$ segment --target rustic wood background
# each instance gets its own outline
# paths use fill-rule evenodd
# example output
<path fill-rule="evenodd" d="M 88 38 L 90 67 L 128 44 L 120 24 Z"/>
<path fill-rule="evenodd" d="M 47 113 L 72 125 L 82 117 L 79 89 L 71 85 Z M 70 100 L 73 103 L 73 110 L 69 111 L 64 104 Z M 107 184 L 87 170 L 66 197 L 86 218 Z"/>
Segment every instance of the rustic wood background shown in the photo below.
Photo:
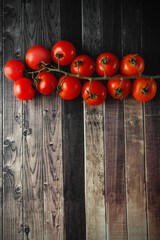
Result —
<path fill-rule="evenodd" d="M 158 91 L 155 99 L 145 104 L 135 101 L 132 96 L 121 102 L 108 96 L 105 103 L 95 108 L 82 103 L 81 96 L 73 101 L 65 101 L 55 94 L 48 96 L 43 96 L 39 94 L 31 101 L 22 102 L 15 98 L 12 91 L 13 83 L 4 77 L 2 70 L 6 62 L 11 59 L 16 58 L 24 61 L 26 52 L 32 45 L 41 44 L 49 49 L 59 40 L 69 40 L 76 46 L 77 54 L 87 54 L 95 59 L 101 52 L 112 52 L 120 58 L 129 53 L 139 53 L 144 59 L 146 63 L 145 74 L 160 74 L 160 45 L 159 22 L 159 7 L 149 1 L 105 0 L 83 0 L 79 1 L 51 0 L 2 0 L 0 4 L 0 54 L 1 58 L 0 103 L 0 154 L 2 158 L 0 162 L 0 239 L 5 240 L 105 240 L 156 240 L 160 239 L 160 96 L 160 84 L 158 84 Z"/>

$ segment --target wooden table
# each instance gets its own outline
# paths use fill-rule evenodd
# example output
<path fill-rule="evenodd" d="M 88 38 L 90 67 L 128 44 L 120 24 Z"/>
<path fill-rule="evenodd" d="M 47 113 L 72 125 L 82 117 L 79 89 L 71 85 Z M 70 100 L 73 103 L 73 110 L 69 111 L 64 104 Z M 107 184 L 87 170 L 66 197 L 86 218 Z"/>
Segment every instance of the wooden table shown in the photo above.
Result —
<path fill-rule="evenodd" d="M 18 240 L 22 239 L 43 240 L 58 240 L 62 239 L 71 240 L 127 240 L 156 240 L 160 239 L 160 113 L 160 85 L 157 79 L 158 87 L 157 95 L 152 101 L 145 103 L 138 102 L 131 96 L 122 101 L 115 100 L 108 95 L 104 104 L 94 107 L 85 104 L 80 97 L 72 101 L 64 101 L 57 95 L 43 96 L 37 93 L 33 100 L 22 102 L 15 98 L 13 92 L 13 83 L 4 76 L 1 70 L 0 95 L 0 154 L 3 158 L 0 162 L 0 240 Z M 6 0 L 0 2 L 0 51 L 1 59 L 0 64 L 2 69 L 7 61 L 14 58 L 25 61 L 25 53 L 33 45 L 43 45 L 50 50 L 55 43 L 61 39 L 71 41 L 77 49 L 77 55 L 86 54 L 96 59 L 102 52 L 111 52 L 117 55 L 120 60 L 128 53 L 138 53 L 144 58 L 146 65 L 145 74 L 160 74 L 160 45 L 159 22 L 159 7 L 145 1 L 87 0 L 76 1 L 42 0 Z"/>

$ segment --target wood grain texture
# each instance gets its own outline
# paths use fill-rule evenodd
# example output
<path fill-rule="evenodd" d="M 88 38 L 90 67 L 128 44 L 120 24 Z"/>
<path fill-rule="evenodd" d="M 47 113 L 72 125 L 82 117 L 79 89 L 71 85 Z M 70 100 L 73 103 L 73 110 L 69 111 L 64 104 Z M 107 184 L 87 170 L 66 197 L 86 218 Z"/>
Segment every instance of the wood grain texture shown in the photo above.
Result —
<path fill-rule="evenodd" d="M 63 101 L 62 112 L 62 117 L 63 137 L 62 141 L 63 145 L 63 151 L 64 173 L 64 199 L 65 221 L 65 231 L 67 240 L 74 239 L 78 240 L 85 239 L 86 232 L 85 225 L 85 217 L 84 182 L 84 138 L 83 134 L 84 130 L 83 117 L 83 105 L 81 96 L 80 96 L 72 101 Z M 76 5 L 74 0 L 68 2 L 63 0 L 61 0 L 61 38 L 71 42 L 75 45 L 77 54 L 82 54 L 82 43 L 81 30 L 82 26 L 81 9 L 81 1 L 77 1 Z M 70 73 L 70 65 L 66 68 Z"/>
<path fill-rule="evenodd" d="M 143 239 L 147 239 L 146 209 L 145 188 L 145 173 L 144 169 L 145 165 L 144 158 L 144 144 L 143 121 L 143 112 L 142 103 L 136 101 L 131 96 L 125 101 L 124 110 L 125 132 L 125 147 L 126 169 L 126 183 L 127 217 L 128 234 L 128 238 L 132 240 Z M 141 30 L 139 2 L 132 2 L 123 1 L 122 4 L 122 33 L 123 53 L 124 57 L 127 54 L 132 52 L 141 54 Z"/>
<path fill-rule="evenodd" d="M 127 230 L 126 207 L 126 197 L 125 174 L 125 150 L 124 143 L 125 139 L 124 134 L 124 101 L 115 100 L 108 94 L 105 104 L 105 128 L 104 132 L 105 136 L 105 181 L 106 203 L 107 236 L 110 240 L 114 239 L 115 240 L 123 240 L 127 239 Z M 103 17 L 103 52 L 112 52 L 120 59 L 122 58 L 121 45 L 121 2 L 111 0 L 111 1 L 102 1 Z"/>
<path fill-rule="evenodd" d="M 1 1 L 0 4 L 0 55 L 2 58 L 0 64 L 1 73 L 0 76 L 0 96 L 1 94 L 0 103 L 0 239 L 2 239 L 3 235 L 3 214 L 2 210 L 3 206 L 3 178 L 3 157 L 3 1 Z"/>
<path fill-rule="evenodd" d="M 54 93 L 49 96 L 44 96 L 43 101 L 43 148 L 44 168 L 43 172 L 44 176 L 43 185 L 44 183 L 44 239 L 48 240 L 53 239 L 61 240 L 65 239 L 64 224 L 64 208 L 63 185 L 63 170 L 62 147 L 62 99 L 56 94 Z M 43 28 L 43 42 L 45 46 L 49 49 L 51 49 L 53 45 L 61 39 L 60 16 L 60 1 L 56 1 L 50 2 L 45 1 L 42 6 L 43 12 L 42 16 Z M 57 9 L 54 13 L 49 9 Z"/>
<path fill-rule="evenodd" d="M 84 103 L 84 120 L 85 128 L 84 127 L 85 134 L 85 195 L 86 217 L 86 239 L 91 240 L 106 239 L 105 212 L 104 182 L 104 117 L 104 104 L 94 107 L 95 106 L 90 106 Z M 101 13 L 101 1 L 88 1 L 84 0 L 83 3 L 83 51 L 95 59 L 102 50 L 102 31 L 101 26 L 102 22 Z"/>
<path fill-rule="evenodd" d="M 22 239 L 23 232 L 22 231 L 22 189 L 22 103 L 14 97 L 13 90 L 13 82 L 9 80 L 5 76 L 3 83 L 4 92 L 3 99 L 3 165 L 3 239 L 12 240 L 18 240 Z M 4 1 L 4 64 L 9 60 L 15 58 L 21 59 L 21 48 L 19 45 L 19 40 L 21 37 L 21 5 L 16 1 Z"/>
<path fill-rule="evenodd" d="M 36 239 L 43 240 L 43 219 L 44 215 L 43 210 L 43 156 L 42 148 L 43 146 L 42 109 L 42 97 L 37 93 L 35 97 L 31 100 L 27 101 L 23 103 L 24 124 L 23 129 L 23 217 L 24 221 L 23 225 L 24 231 L 24 239 Z M 22 8 L 22 31 L 23 37 L 22 41 L 23 47 L 23 54 L 24 58 L 27 51 L 31 46 L 36 45 L 42 45 L 42 31 L 41 8 L 41 2 L 37 3 L 36 1 L 23 1 Z"/>
<path fill-rule="evenodd" d="M 160 96 L 160 87 L 159 80 L 158 78 L 157 83 L 158 88 L 156 96 L 153 100 L 144 104 L 144 116 L 145 124 L 144 128 L 145 134 L 145 149 L 146 163 L 147 193 L 147 197 L 148 231 L 148 235 L 150 240 L 158 240 L 160 237 L 160 230 L 159 226 L 160 222 L 160 183 L 159 179 L 160 173 L 160 161 L 159 157 L 160 151 L 159 144 L 160 146 Z M 160 41 L 160 37 L 157 31 L 158 25 L 158 8 L 152 5 L 147 4 L 141 3 L 142 19 L 142 38 L 143 42 L 142 46 L 146 67 L 145 72 L 148 74 L 152 73 L 159 74 L 159 60 L 160 48 L 154 43 Z M 151 16 L 150 21 L 147 16 L 149 13 L 152 17 Z"/>

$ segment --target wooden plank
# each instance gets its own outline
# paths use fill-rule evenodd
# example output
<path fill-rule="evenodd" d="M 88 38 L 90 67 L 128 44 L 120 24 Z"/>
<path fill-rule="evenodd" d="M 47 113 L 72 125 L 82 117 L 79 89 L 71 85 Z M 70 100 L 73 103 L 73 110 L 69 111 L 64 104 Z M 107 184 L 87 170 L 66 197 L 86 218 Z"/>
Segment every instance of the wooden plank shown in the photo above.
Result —
<path fill-rule="evenodd" d="M 43 157 L 42 146 L 43 142 L 42 113 L 42 97 L 37 93 L 35 98 L 32 99 L 23 103 L 24 124 L 23 127 L 23 217 L 24 221 L 23 225 L 24 231 L 24 239 L 36 239 L 43 240 L 43 219 L 44 215 L 43 210 L 43 185 L 42 187 L 43 179 Z M 27 51 L 31 46 L 39 44 L 40 46 L 42 43 L 42 32 L 41 9 L 41 2 L 37 3 L 36 1 L 26 1 L 22 3 L 22 29 L 23 39 L 22 37 L 23 54 L 24 58 Z"/>
<path fill-rule="evenodd" d="M 145 127 L 144 125 L 145 137 L 145 146 L 146 166 L 147 188 L 147 203 L 148 225 L 148 235 L 150 240 L 159 239 L 160 233 L 160 227 L 159 229 L 160 221 L 160 183 L 159 179 L 160 171 L 160 161 L 159 157 L 160 151 L 159 144 L 160 146 L 160 101 L 159 97 L 160 93 L 160 87 L 159 80 L 157 80 L 158 89 L 156 96 L 152 101 L 145 103 L 144 108 L 145 112 L 144 113 Z M 145 73 L 150 74 L 160 74 L 159 67 L 159 60 L 160 48 L 158 43 L 160 39 L 157 29 L 159 20 L 158 19 L 158 8 L 154 6 L 142 2 L 141 6 L 142 16 L 142 34 L 143 44 L 142 46 L 146 67 Z M 152 15 L 151 16 L 149 21 L 148 14 Z"/>
<path fill-rule="evenodd" d="M 22 239 L 22 190 L 22 125 L 22 103 L 14 97 L 13 90 L 13 82 L 4 77 L 3 86 L 4 90 L 3 91 L 3 133 L 3 201 L 3 239 L 14 240 L 18 240 Z M 21 5 L 16 1 L 11 1 L 7 0 L 2 2 L 4 2 L 4 45 L 4 64 L 11 59 L 17 58 L 21 60 L 21 49 L 19 45 L 19 39 L 21 39 L 21 24 L 20 20 L 21 16 Z"/>
<path fill-rule="evenodd" d="M 0 157 L 1 155 L 0 160 L 1 158 L 0 163 L 0 239 L 2 239 L 3 235 L 3 214 L 2 210 L 3 206 L 3 181 L 2 183 L 3 174 L 2 176 L 3 170 L 3 150 L 3 1 L 1 1 L 0 4 L 0 40 L 0 55 L 2 60 L 1 61 L 0 66 L 1 70 L 0 79 L 0 96 L 1 94 L 0 103 Z"/>
<path fill-rule="evenodd" d="M 97 106 L 90 106 L 84 103 L 84 111 L 85 137 L 84 141 L 85 147 L 85 195 L 86 217 L 86 239 L 91 240 L 102 239 L 106 239 L 105 218 L 105 208 L 104 185 L 104 124 L 104 104 Z M 95 58 L 101 53 L 102 49 L 102 32 L 101 26 L 102 22 L 101 13 L 101 1 L 89 1 L 83 0 L 83 51 L 90 56 Z"/>
<path fill-rule="evenodd" d="M 54 93 L 49 96 L 44 96 L 43 101 L 43 147 L 44 169 L 43 171 L 44 177 L 44 238 L 45 240 L 55 239 L 60 240 L 65 239 L 64 232 L 64 208 L 63 185 L 63 170 L 62 147 L 62 102 L 60 97 Z M 60 19 L 60 1 L 56 1 L 48 2 L 43 3 L 42 9 L 43 9 L 42 19 L 43 25 L 43 42 L 49 50 L 55 43 L 59 41 L 61 36 Z M 56 9 L 54 14 L 47 9 Z"/>
<path fill-rule="evenodd" d="M 107 233 L 108 239 L 112 240 L 113 239 L 123 240 L 127 239 L 126 199 L 125 174 L 125 148 L 124 125 L 124 101 L 119 101 L 114 99 L 108 95 L 105 105 L 105 156 L 106 160 L 105 171 L 105 179 L 106 207 Z M 103 13 L 103 52 L 112 52 L 121 60 L 122 56 L 121 47 L 121 2 L 111 0 L 109 1 L 103 1 L 102 5 Z"/>
<path fill-rule="evenodd" d="M 143 112 L 142 103 L 138 102 L 131 97 L 125 100 L 124 112 L 125 132 L 125 147 L 126 169 L 126 180 L 127 214 L 128 238 L 132 240 L 141 239 L 147 239 L 147 235 L 146 212 L 145 213 L 146 206 L 145 189 L 144 154 L 144 146 L 143 123 Z M 139 2 L 131 2 L 123 1 L 122 4 L 122 34 L 123 54 L 124 56 L 129 53 L 138 53 L 141 55 L 141 30 Z"/>
<path fill-rule="evenodd" d="M 62 110 L 63 143 L 63 151 L 64 173 L 64 193 L 65 227 L 66 240 L 74 239 L 78 240 L 85 239 L 86 232 L 85 223 L 85 211 L 84 188 L 84 138 L 83 131 L 84 133 L 83 114 L 83 105 L 82 100 L 80 96 L 72 101 L 63 101 Z M 61 38 L 68 41 L 72 42 L 76 47 L 77 55 L 82 54 L 82 47 L 81 24 L 81 1 L 77 1 L 76 5 L 74 0 L 68 2 L 63 0 L 61 3 Z M 68 71 L 70 72 L 70 66 L 67 67 Z"/>

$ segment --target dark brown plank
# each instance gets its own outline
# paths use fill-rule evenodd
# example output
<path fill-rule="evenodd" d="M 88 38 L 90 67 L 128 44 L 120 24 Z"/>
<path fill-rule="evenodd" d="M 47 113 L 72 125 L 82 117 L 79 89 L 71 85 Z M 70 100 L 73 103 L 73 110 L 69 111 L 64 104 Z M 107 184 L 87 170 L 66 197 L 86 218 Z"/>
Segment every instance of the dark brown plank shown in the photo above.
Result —
<path fill-rule="evenodd" d="M 97 106 L 90 106 L 84 103 L 84 111 L 85 137 L 84 141 L 85 145 L 85 195 L 86 217 L 86 239 L 91 240 L 102 239 L 106 239 L 105 207 L 104 186 L 105 179 L 104 174 L 104 113 L 104 104 Z M 102 16 L 101 1 L 91 1 L 83 0 L 83 30 L 82 34 L 83 40 L 83 52 L 87 54 L 95 59 L 102 50 Z"/>
<path fill-rule="evenodd" d="M 147 201 L 148 227 L 148 231 L 149 239 L 152 240 L 159 239 L 160 235 L 160 227 L 159 229 L 160 221 L 160 183 L 159 179 L 160 171 L 160 161 L 159 157 L 160 151 L 159 144 L 160 146 L 160 99 L 159 97 L 160 93 L 160 89 L 159 78 L 157 81 L 158 86 L 158 90 L 156 96 L 152 101 L 145 103 L 144 108 L 145 112 L 144 113 L 145 129 L 144 127 L 145 135 L 145 146 L 146 166 L 147 188 Z M 146 66 L 145 72 L 148 74 L 160 74 L 159 65 L 159 59 L 160 49 L 159 45 L 160 37 L 159 33 L 157 32 L 159 20 L 158 16 L 159 16 L 158 8 L 150 4 L 142 2 L 141 6 L 142 16 L 142 35 L 143 43 L 142 47 Z M 150 16 L 148 19 L 148 15 Z"/>
<path fill-rule="evenodd" d="M 147 239 L 146 209 L 145 177 L 144 166 L 145 168 L 144 155 L 144 144 L 143 121 L 143 110 L 142 103 L 135 101 L 131 95 L 125 102 L 124 107 L 125 138 L 125 145 L 126 177 L 126 190 L 127 212 L 128 239 L 139 239 Z M 139 1 L 129 2 L 131 1 L 122 1 L 122 41 L 123 47 L 122 52 L 124 56 L 129 53 L 139 53 L 141 56 L 141 29 L 140 8 Z"/>
<path fill-rule="evenodd" d="M 2 211 L 3 203 L 3 187 L 2 189 L 3 184 L 2 180 L 3 176 L 2 174 L 3 164 L 3 129 L 3 1 L 1 1 L 0 4 L 0 55 L 2 60 L 1 61 L 0 66 L 1 70 L 0 79 L 0 96 L 1 94 L 0 102 L 0 160 L 1 158 L 0 163 L 0 239 L 2 239 L 3 231 L 3 215 Z"/>
<path fill-rule="evenodd" d="M 65 239 L 64 226 L 64 209 L 63 186 L 63 172 L 62 149 L 62 102 L 60 97 L 54 93 L 48 96 L 44 96 L 43 101 L 43 145 L 44 167 L 44 178 L 43 182 L 44 186 L 44 239 L 48 240 L 53 239 L 61 240 Z M 43 44 L 49 49 L 51 49 L 53 45 L 61 39 L 60 16 L 60 1 L 56 0 L 57 1 L 49 1 L 43 2 L 42 8 L 43 10 L 42 18 L 43 26 Z M 57 9 L 54 13 L 49 9 Z"/>
<path fill-rule="evenodd" d="M 105 105 L 105 152 L 106 152 L 105 156 L 106 160 L 105 169 L 105 178 L 106 206 L 106 210 L 107 230 L 108 239 L 120 239 L 124 240 L 127 239 L 126 199 L 125 174 L 125 148 L 124 125 L 124 101 L 115 100 L 110 96 L 108 95 Z M 121 60 L 122 56 L 121 47 L 121 2 L 110 0 L 112 1 L 103 1 L 102 10 L 103 8 L 103 52 L 112 52 Z"/>
<path fill-rule="evenodd" d="M 3 239 L 21 240 L 23 236 L 22 227 L 22 185 L 22 103 L 14 97 L 13 90 L 13 82 L 4 77 L 3 86 L 4 90 L 3 91 L 3 133 Z M 8 1 L 4 1 L 4 43 L 3 50 L 4 48 L 4 65 L 8 60 L 17 58 L 21 60 L 22 57 L 21 52 L 21 48 L 19 45 L 19 39 L 21 39 L 21 24 L 20 20 L 21 16 L 21 5 L 16 1 L 10 1 L 6 0 Z"/>
<path fill-rule="evenodd" d="M 65 232 L 67 240 L 74 239 L 80 240 L 85 239 L 85 213 L 84 190 L 84 154 L 83 143 L 84 139 L 83 132 L 83 104 L 80 96 L 72 101 L 63 101 L 62 114 L 62 120 L 63 138 L 62 142 L 63 146 L 64 177 L 64 199 L 65 221 Z M 61 0 L 61 39 L 63 39 L 72 42 L 75 46 L 77 51 L 77 55 L 82 54 L 81 49 L 82 49 L 81 30 L 81 1 L 67 1 Z M 67 67 L 68 71 L 70 71 L 69 66 Z"/>
<path fill-rule="evenodd" d="M 42 187 L 43 179 L 43 146 L 42 109 L 42 98 L 40 94 L 36 94 L 36 97 L 31 100 L 27 101 L 23 103 L 23 113 L 24 117 L 23 136 L 23 217 L 24 239 L 37 239 L 42 240 L 43 238 L 43 185 Z M 41 8 L 41 2 L 31 1 L 23 1 L 22 6 L 22 31 L 23 37 L 21 42 L 23 49 L 23 55 L 24 59 L 27 51 L 31 46 L 39 44 L 40 46 L 42 43 L 42 31 Z"/>

